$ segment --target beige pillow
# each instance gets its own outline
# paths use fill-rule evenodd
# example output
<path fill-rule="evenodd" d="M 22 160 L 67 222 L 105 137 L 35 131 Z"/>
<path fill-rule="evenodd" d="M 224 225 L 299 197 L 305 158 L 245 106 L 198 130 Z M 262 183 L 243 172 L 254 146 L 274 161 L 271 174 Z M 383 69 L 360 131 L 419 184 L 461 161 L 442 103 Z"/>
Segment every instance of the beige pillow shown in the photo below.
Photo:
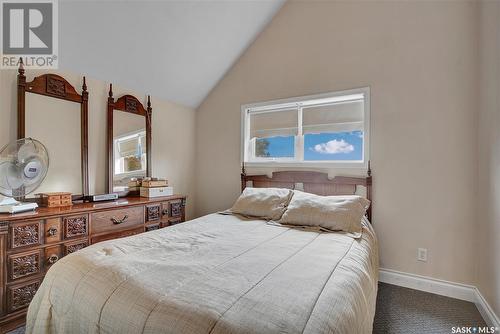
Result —
<path fill-rule="evenodd" d="M 288 204 L 293 193 L 293 191 L 288 189 L 274 188 L 256 188 L 246 187 L 233 206 L 230 210 L 231 212 L 249 216 L 264 218 L 272 220 L 279 220 L 285 211 Z"/>
<path fill-rule="evenodd" d="M 351 233 L 359 233 L 362 229 L 362 219 L 371 202 L 363 197 L 354 195 L 338 196 L 320 196 L 299 191 L 295 191 L 288 207 L 279 223 L 292 225 L 309 226 L 317 226 L 334 231 L 343 231 Z"/>

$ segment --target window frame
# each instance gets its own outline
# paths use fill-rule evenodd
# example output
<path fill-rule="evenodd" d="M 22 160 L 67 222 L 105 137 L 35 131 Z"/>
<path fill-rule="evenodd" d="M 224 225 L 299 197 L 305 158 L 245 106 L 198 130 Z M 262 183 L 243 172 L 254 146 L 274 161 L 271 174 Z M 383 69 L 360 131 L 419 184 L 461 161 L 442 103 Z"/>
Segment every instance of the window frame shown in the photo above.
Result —
<path fill-rule="evenodd" d="M 329 168 L 367 168 L 370 157 L 370 87 L 357 88 L 312 95 L 311 95 L 247 104 L 241 106 L 241 132 L 240 155 L 240 162 L 245 164 L 248 167 L 286 167 L 306 167 Z M 295 138 L 294 158 L 259 158 L 249 159 L 250 149 L 247 143 L 251 140 L 250 133 L 249 110 L 272 108 L 278 105 L 300 105 L 311 100 L 327 99 L 356 94 L 364 94 L 363 143 L 363 161 L 357 161 L 328 160 L 318 161 L 304 161 L 304 136 L 302 132 L 302 112 L 298 112 L 298 134 Z"/>
<path fill-rule="evenodd" d="M 141 176 L 146 173 L 147 169 L 143 169 L 125 172 L 120 173 L 116 173 L 117 158 L 118 152 L 118 142 L 123 140 L 128 137 L 137 137 L 135 136 L 141 137 L 141 134 L 144 133 L 144 138 L 146 139 L 146 129 L 142 129 L 133 131 L 123 134 L 119 137 L 113 139 L 113 158 L 115 169 L 112 174 L 118 178 L 138 176 Z M 143 155 L 145 154 L 143 151 Z M 142 155 L 141 158 L 142 161 Z"/>

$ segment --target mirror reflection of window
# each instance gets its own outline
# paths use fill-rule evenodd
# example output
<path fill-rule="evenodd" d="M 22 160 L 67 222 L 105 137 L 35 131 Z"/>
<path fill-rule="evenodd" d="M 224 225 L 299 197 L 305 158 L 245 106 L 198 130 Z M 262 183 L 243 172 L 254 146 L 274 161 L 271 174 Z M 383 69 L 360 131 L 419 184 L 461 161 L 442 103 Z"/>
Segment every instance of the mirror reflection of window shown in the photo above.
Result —
<path fill-rule="evenodd" d="M 136 114 L 115 109 L 113 113 L 113 191 L 124 191 L 128 189 L 131 178 L 141 178 L 146 176 L 148 168 L 147 164 L 149 147 L 147 147 L 146 120 L 143 115 Z"/>
<path fill-rule="evenodd" d="M 122 135 L 114 139 L 115 163 L 114 162 L 115 170 L 115 175 L 119 176 L 134 175 L 143 175 L 146 170 L 146 132 L 144 128 L 135 132 Z"/>

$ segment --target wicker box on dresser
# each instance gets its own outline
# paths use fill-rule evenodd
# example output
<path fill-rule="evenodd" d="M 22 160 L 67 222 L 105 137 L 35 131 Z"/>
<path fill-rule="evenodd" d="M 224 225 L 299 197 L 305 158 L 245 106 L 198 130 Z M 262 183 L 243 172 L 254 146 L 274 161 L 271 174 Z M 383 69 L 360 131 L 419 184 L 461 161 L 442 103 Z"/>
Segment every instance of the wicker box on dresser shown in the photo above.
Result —
<path fill-rule="evenodd" d="M 98 242 L 132 235 L 165 227 L 185 221 L 186 195 L 173 195 L 175 196 L 152 198 L 127 197 L 111 202 L 77 204 L 66 208 L 40 208 L 34 212 L 21 213 L 12 215 L 0 214 L 0 290 L 0 332 L 4 333 L 17 327 L 24 323 L 27 308 L 49 268 L 62 257 L 87 246 Z"/>

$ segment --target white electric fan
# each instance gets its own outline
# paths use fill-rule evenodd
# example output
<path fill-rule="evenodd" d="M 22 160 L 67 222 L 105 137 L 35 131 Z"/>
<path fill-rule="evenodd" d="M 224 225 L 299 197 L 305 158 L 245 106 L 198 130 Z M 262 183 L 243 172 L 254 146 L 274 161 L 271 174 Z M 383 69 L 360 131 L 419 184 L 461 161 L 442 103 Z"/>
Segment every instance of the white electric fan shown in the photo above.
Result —
<path fill-rule="evenodd" d="M 24 211 L 33 210 L 37 207 L 37 203 L 29 202 L 24 203 L 16 200 L 15 198 L 23 198 L 38 188 L 44 179 L 47 173 L 49 164 L 49 157 L 46 149 L 44 145 L 36 139 L 28 138 L 23 138 L 4 146 L 0 151 L 0 212 L 15 213 Z"/>

